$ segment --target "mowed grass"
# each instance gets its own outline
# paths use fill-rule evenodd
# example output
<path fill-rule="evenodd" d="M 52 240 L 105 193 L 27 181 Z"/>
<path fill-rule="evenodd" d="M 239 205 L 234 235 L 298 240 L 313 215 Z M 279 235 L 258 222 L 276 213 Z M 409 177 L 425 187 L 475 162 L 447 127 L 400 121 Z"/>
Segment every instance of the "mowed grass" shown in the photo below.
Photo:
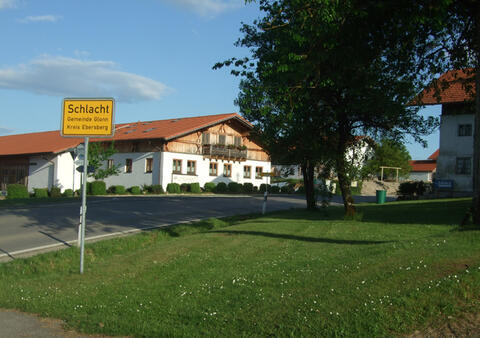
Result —
<path fill-rule="evenodd" d="M 328 214 L 301 210 L 273 213 L 266 216 L 238 217 L 200 222 L 87 245 L 84 275 L 79 275 L 79 249 L 73 248 L 0 265 L 0 307 L 16 309 L 65 320 L 68 326 L 82 332 L 146 337 L 165 336 L 396 336 L 438 325 L 451 317 L 456 318 L 463 313 L 480 311 L 480 231 L 458 231 L 457 227 L 471 201 L 465 199 L 360 205 L 363 221 L 343 221 L 342 208 L 329 208 Z"/>

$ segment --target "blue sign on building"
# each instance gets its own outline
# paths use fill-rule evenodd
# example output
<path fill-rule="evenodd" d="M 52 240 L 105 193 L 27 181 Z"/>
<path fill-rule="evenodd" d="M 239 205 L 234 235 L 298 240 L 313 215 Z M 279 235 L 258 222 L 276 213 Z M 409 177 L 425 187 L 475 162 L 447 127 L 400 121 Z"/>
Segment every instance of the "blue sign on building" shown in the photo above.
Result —
<path fill-rule="evenodd" d="M 452 180 L 445 180 L 437 179 L 435 180 L 434 181 L 434 188 L 437 189 L 449 189 L 449 190 L 453 189 L 454 183 L 454 181 Z"/>

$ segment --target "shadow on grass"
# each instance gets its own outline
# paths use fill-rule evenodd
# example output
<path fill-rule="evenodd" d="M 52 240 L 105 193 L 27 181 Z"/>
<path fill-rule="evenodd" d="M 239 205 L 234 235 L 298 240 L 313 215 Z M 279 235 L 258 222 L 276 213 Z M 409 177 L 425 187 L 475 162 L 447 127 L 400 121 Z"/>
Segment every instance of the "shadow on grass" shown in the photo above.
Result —
<path fill-rule="evenodd" d="M 389 203 L 380 205 L 372 204 L 366 204 L 357 206 L 357 210 L 361 214 L 362 222 L 372 222 L 390 224 L 407 224 L 430 225 L 459 225 L 468 209 L 471 205 L 471 199 L 464 199 L 434 200 L 410 201 Z M 331 206 L 324 210 L 319 209 L 314 211 L 300 210 L 296 210 L 285 212 L 278 212 L 266 216 L 272 218 L 299 220 L 344 220 L 344 211 L 343 207 L 335 207 Z"/>
<path fill-rule="evenodd" d="M 381 244 L 394 242 L 396 241 L 379 241 L 357 240 L 348 240 L 336 239 L 320 238 L 300 236 L 283 234 L 279 234 L 259 231 L 239 231 L 219 230 L 218 230 L 208 232 L 210 233 L 217 233 L 233 235 L 245 235 L 260 236 L 272 238 L 276 238 L 293 240 L 309 242 L 320 243 L 340 244 L 355 245 L 364 245 Z"/>

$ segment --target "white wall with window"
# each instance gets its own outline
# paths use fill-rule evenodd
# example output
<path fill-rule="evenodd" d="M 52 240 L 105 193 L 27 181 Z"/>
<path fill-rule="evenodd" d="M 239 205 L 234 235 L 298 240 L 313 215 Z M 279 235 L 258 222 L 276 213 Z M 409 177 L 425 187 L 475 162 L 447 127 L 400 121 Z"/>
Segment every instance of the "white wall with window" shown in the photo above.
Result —
<path fill-rule="evenodd" d="M 129 188 L 133 186 L 137 186 L 159 184 L 160 158 L 160 153 L 154 152 L 148 152 L 144 153 L 116 153 L 111 158 L 112 162 L 110 164 L 114 166 L 119 166 L 119 175 L 110 176 L 104 179 L 106 183 L 107 188 L 114 185 L 122 185 L 126 188 Z M 108 161 L 105 166 L 109 165 Z"/>
<path fill-rule="evenodd" d="M 168 183 L 199 183 L 202 188 L 206 182 L 212 182 L 217 183 L 224 182 L 227 184 L 232 181 L 242 184 L 247 182 L 252 183 L 255 187 L 263 183 L 269 182 L 269 178 L 264 177 L 258 178 L 255 177 L 255 171 L 257 167 L 262 169 L 262 172 L 271 172 L 271 163 L 263 161 L 254 161 L 250 160 L 244 161 L 231 161 L 216 159 L 212 159 L 199 155 L 178 153 L 166 152 L 161 153 L 162 171 L 160 174 L 162 186 L 166 189 Z M 244 166 L 251 167 L 251 174 L 249 178 L 244 176 Z M 181 166 L 180 171 L 174 169 L 174 164 L 177 165 L 181 160 Z M 216 164 L 216 173 L 211 170 L 214 166 L 210 164 Z M 193 165 L 195 169 L 195 174 L 189 170 Z"/>
<path fill-rule="evenodd" d="M 440 149 L 439 156 L 437 160 L 437 165 L 436 178 L 441 179 L 454 180 L 454 190 L 468 192 L 473 190 L 473 184 L 472 177 L 473 165 L 472 161 L 473 155 L 473 138 L 474 114 L 460 114 L 458 115 L 442 115 L 440 129 Z"/>

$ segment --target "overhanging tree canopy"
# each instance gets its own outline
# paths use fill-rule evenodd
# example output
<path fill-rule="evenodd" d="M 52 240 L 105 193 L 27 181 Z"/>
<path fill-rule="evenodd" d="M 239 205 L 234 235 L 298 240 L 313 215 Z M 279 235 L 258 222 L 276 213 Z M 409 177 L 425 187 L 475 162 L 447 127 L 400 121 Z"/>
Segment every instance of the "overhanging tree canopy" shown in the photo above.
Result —
<path fill-rule="evenodd" d="M 306 186 L 313 175 L 313 162 L 318 161 L 333 163 L 338 176 L 346 213 L 354 213 L 353 201 L 350 191 L 350 178 L 345 153 L 358 135 L 369 135 L 375 138 L 385 135 L 398 140 L 408 133 L 418 140 L 433 130 L 437 122 L 433 119 L 426 120 L 416 114 L 419 108 L 406 106 L 418 90 L 415 86 L 417 76 L 409 72 L 418 61 L 406 49 L 415 44 L 415 39 L 405 38 L 404 34 L 410 27 L 401 26 L 398 15 L 403 19 L 413 13 L 410 7 L 402 4 L 395 9 L 391 2 L 365 1 L 289 0 L 277 1 L 259 0 L 260 9 L 265 13 L 264 17 L 242 28 L 243 36 L 236 45 L 250 48 L 252 56 L 241 60 L 231 59 L 218 64 L 214 67 L 233 66 L 232 74 L 242 76 L 241 91 L 237 100 L 241 113 L 248 119 L 256 123 L 264 142 L 273 154 L 279 153 L 301 163 L 307 177 Z M 314 203 L 309 203 L 309 188 L 307 185 L 307 207 L 315 207 Z M 308 169 L 311 164 L 312 174 Z"/>

